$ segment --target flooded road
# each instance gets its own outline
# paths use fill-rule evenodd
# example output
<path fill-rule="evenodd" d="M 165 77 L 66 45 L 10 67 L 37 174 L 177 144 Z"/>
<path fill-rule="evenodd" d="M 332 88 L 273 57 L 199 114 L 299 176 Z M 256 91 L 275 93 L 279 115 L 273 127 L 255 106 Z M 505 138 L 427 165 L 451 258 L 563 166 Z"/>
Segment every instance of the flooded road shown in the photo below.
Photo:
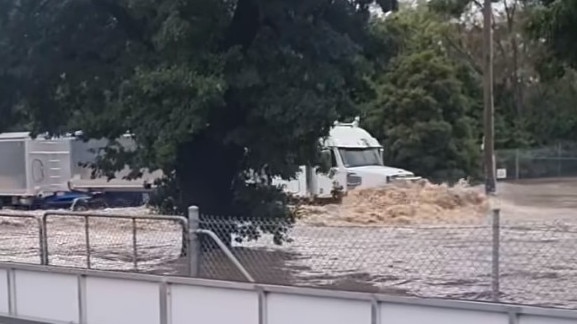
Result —
<path fill-rule="evenodd" d="M 548 178 L 544 179 L 525 179 L 502 183 L 498 183 L 498 195 L 505 200 L 513 202 L 521 206 L 529 206 L 541 208 L 577 208 L 577 178 Z"/>
<path fill-rule="evenodd" d="M 88 225 L 88 240 L 86 234 L 86 225 L 84 217 L 58 216 L 48 217 L 47 228 L 49 259 L 50 265 L 89 268 L 103 270 L 148 270 L 162 268 L 163 265 L 180 257 L 182 244 L 182 225 L 171 220 L 137 220 L 133 223 L 131 219 L 90 218 Z M 0 260 L 40 264 L 39 233 L 38 221 L 33 218 L 17 217 L 23 214 L 34 214 L 41 215 L 42 213 L 27 213 L 12 211 L 2 211 L 6 214 L 15 214 L 11 217 L 0 215 Z M 133 214 L 144 213 L 143 209 L 125 209 L 124 213 Z M 109 213 L 119 214 L 119 210 L 114 210 Z M 136 232 L 132 225 L 136 224 Z"/>
<path fill-rule="evenodd" d="M 431 297 L 441 297 L 477 300 L 489 300 L 491 295 L 493 246 L 491 225 L 489 216 L 474 223 L 369 227 L 296 226 L 289 232 L 292 242 L 277 246 L 270 236 L 264 236 L 256 242 L 234 243 L 233 251 L 257 281 L 272 284 L 288 284 Z M 574 209 L 577 205 L 577 180 L 500 184 L 499 197 L 492 205 L 502 209 L 499 282 L 501 301 L 535 305 L 577 308 L 577 216 Z M 136 251 L 133 246 L 133 229 L 131 220 L 107 219 L 90 220 L 89 251 L 86 242 L 84 219 L 72 217 L 57 217 L 49 220 L 48 229 L 50 263 L 54 265 L 92 268 L 107 270 L 133 270 L 171 275 L 183 275 L 186 264 L 180 257 L 182 245 L 182 229 L 178 223 L 137 220 Z M 39 263 L 37 225 L 34 219 L 0 217 L 0 258 L 4 261 Z M 206 278 L 230 280 L 244 280 L 220 251 L 203 252 L 201 275 Z M 125 209 L 123 213 L 144 213 L 144 209 Z"/>

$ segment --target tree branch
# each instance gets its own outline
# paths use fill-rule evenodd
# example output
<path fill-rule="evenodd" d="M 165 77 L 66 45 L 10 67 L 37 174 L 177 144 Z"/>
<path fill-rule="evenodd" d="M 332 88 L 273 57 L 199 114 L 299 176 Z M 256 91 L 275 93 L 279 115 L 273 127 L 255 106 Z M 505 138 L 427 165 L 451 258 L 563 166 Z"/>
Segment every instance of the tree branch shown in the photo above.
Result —
<path fill-rule="evenodd" d="M 443 37 L 446 41 L 457 53 L 458 54 L 467 61 L 468 61 L 471 67 L 480 75 L 482 75 L 483 71 L 482 70 L 478 65 L 470 54 L 465 51 L 458 45 L 450 39 L 451 38 L 443 34 Z"/>
<path fill-rule="evenodd" d="M 114 17 L 118 23 L 118 24 L 125 32 L 127 36 L 141 43 L 150 51 L 155 51 L 155 48 L 151 41 L 146 38 L 144 28 L 141 22 L 133 18 L 126 9 L 119 4 L 118 1 L 100 0 L 91 0 L 93 5 Z"/>

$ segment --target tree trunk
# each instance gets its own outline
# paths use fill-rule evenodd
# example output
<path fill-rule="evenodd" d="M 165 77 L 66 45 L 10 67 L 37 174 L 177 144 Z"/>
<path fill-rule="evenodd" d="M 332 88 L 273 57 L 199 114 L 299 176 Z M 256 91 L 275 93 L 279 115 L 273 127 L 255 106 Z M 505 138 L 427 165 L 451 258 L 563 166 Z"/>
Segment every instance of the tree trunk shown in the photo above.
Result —
<path fill-rule="evenodd" d="M 176 170 L 177 182 L 180 194 L 179 204 L 181 209 L 184 210 L 193 205 L 198 207 L 200 211 L 201 228 L 213 231 L 229 247 L 231 243 L 231 232 L 235 229 L 228 220 L 232 216 L 236 216 L 234 204 L 234 197 L 233 182 L 240 169 L 240 162 L 242 158 L 243 150 L 233 146 L 225 146 L 205 135 L 196 136 L 195 140 L 181 145 L 178 150 Z M 201 246 L 203 251 L 217 247 L 207 236 L 201 236 Z"/>
<path fill-rule="evenodd" d="M 522 83 L 520 82 L 519 71 L 519 52 L 518 43 L 515 35 L 513 35 L 512 45 L 513 59 L 513 79 L 514 95 L 515 107 L 517 118 L 521 119 L 523 116 L 523 104 Z"/>

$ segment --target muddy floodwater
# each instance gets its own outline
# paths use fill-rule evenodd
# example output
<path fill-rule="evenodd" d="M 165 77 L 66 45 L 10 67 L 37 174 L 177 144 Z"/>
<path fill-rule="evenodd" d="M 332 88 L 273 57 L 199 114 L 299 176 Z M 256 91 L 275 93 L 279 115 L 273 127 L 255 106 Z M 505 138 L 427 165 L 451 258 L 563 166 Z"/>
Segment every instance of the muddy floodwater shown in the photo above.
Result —
<path fill-rule="evenodd" d="M 233 252 L 257 281 L 272 284 L 286 284 L 409 295 L 477 300 L 490 300 L 494 252 L 492 219 L 488 217 L 471 223 L 365 227 L 296 225 L 290 232 L 291 242 L 278 246 L 266 235 L 257 241 L 234 244 Z M 499 184 L 499 197 L 491 203 L 502 211 L 502 223 L 500 229 L 499 270 L 500 300 L 506 302 L 570 308 L 577 308 L 577 221 L 575 213 L 577 205 L 577 179 L 556 179 Z M 85 223 L 83 218 L 57 216 L 48 219 L 48 244 L 50 265 L 159 273 L 169 275 L 185 275 L 187 263 L 182 258 L 182 226 L 170 221 L 136 220 L 136 231 L 131 220 L 92 218 L 88 224 L 89 234 L 87 240 Z M 40 263 L 38 225 L 34 218 L 0 217 L 0 261 Z M 201 276 L 214 279 L 245 280 L 219 250 L 205 251 L 201 258 Z M 143 214 L 144 209 L 124 209 L 122 213 Z M 15 215 L 23 212 L 5 211 Z"/>

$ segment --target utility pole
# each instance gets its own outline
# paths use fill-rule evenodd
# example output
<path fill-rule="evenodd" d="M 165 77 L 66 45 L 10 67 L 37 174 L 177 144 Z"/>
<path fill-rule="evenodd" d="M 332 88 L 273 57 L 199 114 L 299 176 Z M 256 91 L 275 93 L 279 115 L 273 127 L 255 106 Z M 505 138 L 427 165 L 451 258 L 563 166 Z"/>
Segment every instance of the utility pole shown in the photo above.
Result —
<path fill-rule="evenodd" d="M 496 170 L 494 148 L 494 115 L 493 80 L 493 41 L 492 18 L 492 0 L 484 0 L 483 13 L 484 20 L 483 33 L 483 45 L 484 67 L 483 77 L 484 81 L 484 154 L 485 178 L 485 190 L 488 195 L 496 194 Z"/>

